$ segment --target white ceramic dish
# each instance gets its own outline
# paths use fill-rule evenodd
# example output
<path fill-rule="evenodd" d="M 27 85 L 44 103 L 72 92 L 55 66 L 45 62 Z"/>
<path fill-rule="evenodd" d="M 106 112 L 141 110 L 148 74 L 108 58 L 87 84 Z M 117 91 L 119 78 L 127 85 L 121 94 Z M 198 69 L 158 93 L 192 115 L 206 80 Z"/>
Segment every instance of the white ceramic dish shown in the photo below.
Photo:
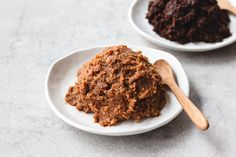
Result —
<path fill-rule="evenodd" d="M 199 52 L 212 50 L 220 48 L 228 45 L 236 41 L 236 16 L 232 15 L 230 15 L 230 19 L 231 21 L 229 26 L 232 34 L 233 35 L 225 39 L 221 42 L 213 43 L 205 43 L 201 42 L 197 43 L 191 43 L 183 45 L 176 42 L 171 41 L 161 37 L 152 30 L 153 28 L 148 22 L 146 18 L 145 18 L 148 6 L 149 1 L 147 0 L 134 0 L 129 10 L 128 17 L 129 15 L 129 20 L 132 25 L 137 32 L 145 38 L 150 41 L 160 46 L 173 50 L 189 52 Z"/>
<path fill-rule="evenodd" d="M 182 108 L 176 99 L 173 94 L 168 92 L 169 99 L 165 107 L 161 112 L 161 116 L 154 118 L 150 118 L 142 121 L 138 123 L 131 121 L 122 122 L 118 125 L 110 127 L 103 127 L 98 124 L 93 122 L 93 114 L 86 114 L 83 112 L 78 111 L 75 107 L 69 105 L 64 102 L 64 97 L 68 89 L 68 87 L 74 84 L 76 80 L 76 74 L 78 69 L 83 64 L 91 59 L 104 48 L 108 46 L 101 46 L 92 48 L 84 49 L 73 52 L 66 56 L 61 58 L 56 61 L 51 65 L 47 75 L 45 84 L 46 96 L 48 102 L 50 107 L 55 114 L 67 123 L 81 130 L 97 134 L 116 136 L 130 135 L 142 133 L 155 129 L 162 126 L 166 124 L 175 118 L 182 110 Z M 141 50 L 145 56 L 147 56 L 150 62 L 154 63 L 153 62 L 159 59 L 164 59 L 169 62 L 172 66 L 177 79 L 178 84 L 187 96 L 189 95 L 189 84 L 188 79 L 179 61 L 175 57 L 168 53 L 158 50 L 144 47 L 134 46 L 128 46 L 133 50 Z"/>

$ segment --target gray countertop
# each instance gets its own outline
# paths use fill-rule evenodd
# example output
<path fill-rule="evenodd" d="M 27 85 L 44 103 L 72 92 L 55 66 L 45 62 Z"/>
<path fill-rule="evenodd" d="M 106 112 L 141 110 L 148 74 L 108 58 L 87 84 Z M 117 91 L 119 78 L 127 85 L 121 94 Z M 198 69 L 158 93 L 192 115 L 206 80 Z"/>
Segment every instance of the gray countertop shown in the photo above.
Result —
<path fill-rule="evenodd" d="M 133 157 L 149 157 L 153 156 L 168 157 L 172 156 L 181 157 L 197 157 L 201 156 L 214 157 L 231 157 L 236 156 L 236 74 L 236 44 L 214 51 L 202 53 L 190 53 L 170 52 L 180 60 L 189 76 L 191 87 L 191 98 L 204 112 L 210 121 L 210 127 L 208 131 L 202 132 L 195 128 L 186 115 L 182 113 L 174 120 L 168 124 L 156 130 L 143 134 L 125 137 L 111 137 L 96 135 L 84 132 L 70 126 L 58 118 L 49 108 L 44 95 L 44 83 L 46 72 L 53 61 L 75 49 L 114 43 L 121 43 L 159 48 L 138 35 L 128 21 L 127 12 L 132 0 L 50 0 L 1 0 L 0 5 L 0 157 L 58 156 L 79 157 L 87 156 L 102 157 L 109 156 L 114 157 L 118 156 Z"/>

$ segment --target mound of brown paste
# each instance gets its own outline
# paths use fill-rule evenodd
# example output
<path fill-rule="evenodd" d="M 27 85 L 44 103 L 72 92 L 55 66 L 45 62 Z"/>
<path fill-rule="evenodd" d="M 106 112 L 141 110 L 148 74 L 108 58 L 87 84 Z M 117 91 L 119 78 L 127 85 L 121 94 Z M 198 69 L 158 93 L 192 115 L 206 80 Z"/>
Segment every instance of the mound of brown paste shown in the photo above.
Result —
<path fill-rule="evenodd" d="M 160 115 L 160 111 L 166 102 L 166 92 L 164 88 L 161 84 L 161 79 L 159 75 L 152 64 L 147 61 L 149 60 L 140 53 L 142 52 L 134 52 L 125 46 L 118 46 L 110 47 L 104 50 L 93 59 L 78 70 L 77 77 L 77 81 L 74 86 L 70 87 L 65 97 L 65 101 L 71 105 L 76 106 L 77 109 L 88 113 L 90 112 L 94 113 L 94 121 L 103 126 L 109 126 L 114 125 L 121 121 L 128 120 L 140 121 L 142 119 L 150 117 L 155 117 Z"/>

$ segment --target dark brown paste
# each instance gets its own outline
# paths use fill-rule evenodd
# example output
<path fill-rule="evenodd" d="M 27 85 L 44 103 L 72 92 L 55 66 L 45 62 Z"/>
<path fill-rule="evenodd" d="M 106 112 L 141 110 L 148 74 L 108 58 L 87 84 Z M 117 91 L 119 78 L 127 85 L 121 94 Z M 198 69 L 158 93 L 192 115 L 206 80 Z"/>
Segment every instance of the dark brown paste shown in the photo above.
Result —
<path fill-rule="evenodd" d="M 104 50 L 93 59 L 82 67 L 77 74 L 77 81 L 74 86 L 70 87 L 65 97 L 65 101 L 71 105 L 75 106 L 79 110 L 87 113 L 91 112 L 94 113 L 94 121 L 103 126 L 109 126 L 117 124 L 118 122 L 131 119 L 135 121 L 139 121 L 144 118 L 160 116 L 160 111 L 163 107 L 166 101 L 166 93 L 164 88 L 161 84 L 161 79 L 159 75 L 152 64 L 147 61 L 149 60 L 140 53 L 142 52 L 134 52 L 125 46 L 121 45 L 121 46 L 110 47 Z"/>
<path fill-rule="evenodd" d="M 178 42 L 183 44 L 191 42 L 198 42 L 202 41 L 208 43 L 219 42 L 231 35 L 230 31 L 228 27 L 230 20 L 228 15 L 226 11 L 219 8 L 216 0 L 151 0 L 148 7 L 148 12 L 146 17 L 151 25 L 153 25 L 153 29 L 156 33 L 165 38 L 174 41 Z"/>

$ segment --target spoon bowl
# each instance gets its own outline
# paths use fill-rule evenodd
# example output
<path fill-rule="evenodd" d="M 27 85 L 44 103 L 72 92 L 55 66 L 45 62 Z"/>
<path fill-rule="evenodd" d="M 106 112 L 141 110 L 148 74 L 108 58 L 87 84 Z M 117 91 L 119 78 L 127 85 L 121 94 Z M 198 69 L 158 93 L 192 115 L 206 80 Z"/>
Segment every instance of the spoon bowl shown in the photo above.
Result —
<path fill-rule="evenodd" d="M 167 84 L 167 81 L 170 80 L 174 80 L 174 76 L 170 65 L 169 64 L 169 63 L 164 60 L 159 60 L 155 62 L 154 65 L 158 68 L 156 68 L 159 74 L 161 75 L 163 84 Z"/>

